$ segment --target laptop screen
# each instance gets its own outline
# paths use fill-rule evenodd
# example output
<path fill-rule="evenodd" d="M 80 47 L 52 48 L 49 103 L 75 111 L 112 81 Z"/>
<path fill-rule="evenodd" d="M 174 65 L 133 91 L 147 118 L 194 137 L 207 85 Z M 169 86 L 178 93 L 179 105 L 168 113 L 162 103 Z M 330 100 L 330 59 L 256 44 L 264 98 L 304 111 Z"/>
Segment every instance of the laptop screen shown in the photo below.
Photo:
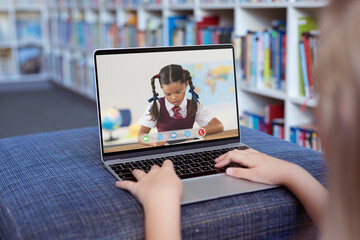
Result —
<path fill-rule="evenodd" d="M 170 148 L 174 146 L 184 145 L 188 146 L 228 139 L 239 140 L 237 102 L 233 47 L 229 45 L 210 45 L 204 46 L 145 48 L 102 50 L 97 50 L 94 54 L 96 77 L 99 120 L 102 151 L 104 156 L 138 151 Z"/>

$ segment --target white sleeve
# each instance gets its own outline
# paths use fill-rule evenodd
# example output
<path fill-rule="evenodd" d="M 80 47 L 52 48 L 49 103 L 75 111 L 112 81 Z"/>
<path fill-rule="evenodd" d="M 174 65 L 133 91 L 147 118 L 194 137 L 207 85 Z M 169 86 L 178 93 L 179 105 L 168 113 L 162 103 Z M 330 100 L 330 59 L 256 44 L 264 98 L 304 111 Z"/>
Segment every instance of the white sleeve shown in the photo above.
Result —
<path fill-rule="evenodd" d="M 152 106 L 153 103 L 150 103 L 145 110 L 141 117 L 139 118 L 138 123 L 139 125 L 150 128 L 154 128 L 157 124 L 157 121 L 155 121 L 151 120 L 150 110 Z M 158 109 L 160 109 L 160 104 L 157 100 Z"/>
<path fill-rule="evenodd" d="M 211 112 L 205 107 L 202 104 L 198 103 L 198 109 L 195 117 L 195 121 L 200 127 L 204 127 L 207 126 L 210 121 L 215 117 L 213 113 Z"/>

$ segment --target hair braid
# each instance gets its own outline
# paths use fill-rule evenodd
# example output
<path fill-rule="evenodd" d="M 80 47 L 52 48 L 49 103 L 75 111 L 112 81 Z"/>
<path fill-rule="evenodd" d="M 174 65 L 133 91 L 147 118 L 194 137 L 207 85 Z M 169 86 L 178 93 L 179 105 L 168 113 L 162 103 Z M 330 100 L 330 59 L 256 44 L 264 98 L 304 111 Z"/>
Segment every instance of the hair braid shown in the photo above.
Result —
<path fill-rule="evenodd" d="M 192 93 L 192 100 L 190 105 L 189 116 L 191 116 L 195 115 L 198 109 L 198 100 L 197 98 L 195 102 L 193 98 L 194 97 Z M 184 76 L 185 80 L 189 82 L 190 89 L 193 91 L 195 91 L 195 88 L 193 84 L 192 78 L 188 70 L 184 70 Z"/>
<path fill-rule="evenodd" d="M 153 121 L 157 121 L 161 119 L 161 116 L 160 116 L 157 104 L 156 99 L 154 99 L 153 104 L 150 110 L 151 120 Z M 155 79 L 159 77 L 160 76 L 156 75 L 151 78 L 151 83 L 153 95 L 153 97 L 156 97 L 156 92 L 155 83 Z"/>

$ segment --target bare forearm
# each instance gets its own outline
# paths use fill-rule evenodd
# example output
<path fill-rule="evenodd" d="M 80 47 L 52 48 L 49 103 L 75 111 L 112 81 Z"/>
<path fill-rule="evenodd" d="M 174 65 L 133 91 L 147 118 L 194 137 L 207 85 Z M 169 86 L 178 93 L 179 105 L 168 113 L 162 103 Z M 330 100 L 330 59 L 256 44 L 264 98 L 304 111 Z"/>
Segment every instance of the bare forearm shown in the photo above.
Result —
<path fill-rule="evenodd" d="M 217 133 L 223 131 L 224 129 L 223 124 L 216 118 L 215 118 L 211 120 L 208 125 L 204 127 L 205 130 L 207 134 L 213 133 Z"/>
<path fill-rule="evenodd" d="M 179 201 L 170 200 L 165 203 L 156 202 L 154 203 L 149 203 L 145 206 L 144 204 L 145 218 L 145 234 L 147 240 L 159 240 L 163 239 L 165 240 L 170 239 L 179 240 L 181 239 L 180 216 L 181 212 L 180 205 Z"/>
<path fill-rule="evenodd" d="M 302 204 L 318 229 L 321 229 L 326 205 L 327 205 L 328 195 L 329 193 L 327 189 L 309 173 L 298 165 L 291 164 L 291 170 L 286 172 L 286 180 L 283 184 L 291 191 L 292 191 Z"/>

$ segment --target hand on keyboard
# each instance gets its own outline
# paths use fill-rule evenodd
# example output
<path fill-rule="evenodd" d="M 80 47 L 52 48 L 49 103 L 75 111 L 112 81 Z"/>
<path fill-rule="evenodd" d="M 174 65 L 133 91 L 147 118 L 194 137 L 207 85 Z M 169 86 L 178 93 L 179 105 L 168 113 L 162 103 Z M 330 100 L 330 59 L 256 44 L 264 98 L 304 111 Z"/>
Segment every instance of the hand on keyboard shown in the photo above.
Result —
<path fill-rule="evenodd" d="M 159 201 L 159 199 L 164 199 L 167 201 L 171 201 L 173 200 L 180 203 L 182 195 L 183 190 L 183 186 L 181 180 L 176 174 L 174 170 L 173 163 L 169 160 L 165 160 L 160 168 L 158 165 L 153 165 L 148 173 L 138 169 L 133 170 L 132 173 L 138 182 L 126 180 L 116 182 L 116 186 L 122 189 L 127 190 L 137 197 L 140 202 L 145 206 L 155 201 Z"/>

